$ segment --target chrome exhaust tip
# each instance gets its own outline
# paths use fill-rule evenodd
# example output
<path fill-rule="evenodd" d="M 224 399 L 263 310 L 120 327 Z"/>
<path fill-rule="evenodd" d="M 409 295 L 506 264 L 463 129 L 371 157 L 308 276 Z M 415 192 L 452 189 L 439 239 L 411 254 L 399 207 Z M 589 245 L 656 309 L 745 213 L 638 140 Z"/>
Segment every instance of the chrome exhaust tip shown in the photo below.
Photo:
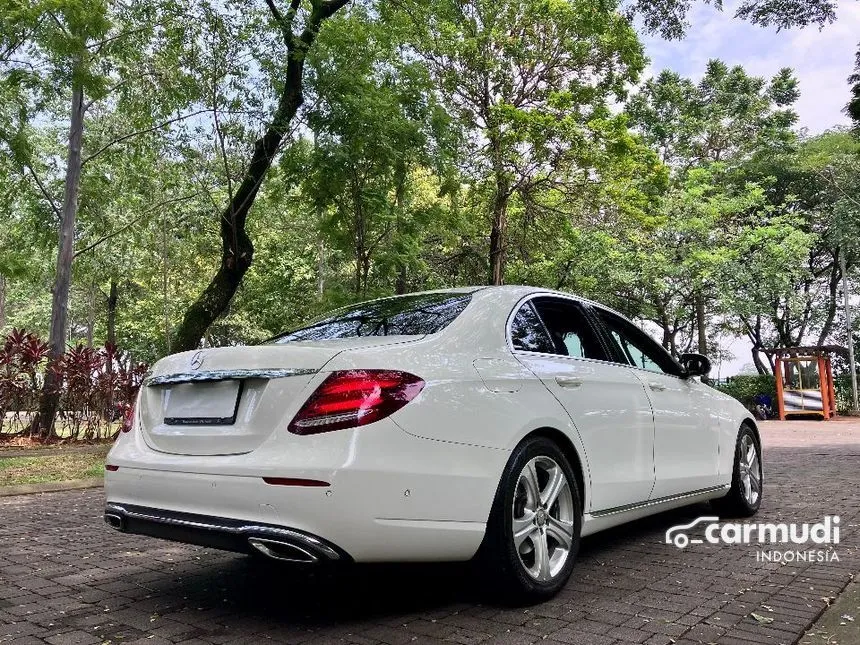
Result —
<path fill-rule="evenodd" d="M 104 518 L 105 522 L 113 528 L 120 531 L 124 530 L 124 521 L 123 517 L 117 514 L 113 513 L 105 513 Z"/>
<path fill-rule="evenodd" d="M 296 563 L 313 564 L 319 561 L 318 557 L 308 549 L 286 541 L 252 537 L 248 539 L 249 545 L 257 551 L 269 558 L 280 561 Z"/>

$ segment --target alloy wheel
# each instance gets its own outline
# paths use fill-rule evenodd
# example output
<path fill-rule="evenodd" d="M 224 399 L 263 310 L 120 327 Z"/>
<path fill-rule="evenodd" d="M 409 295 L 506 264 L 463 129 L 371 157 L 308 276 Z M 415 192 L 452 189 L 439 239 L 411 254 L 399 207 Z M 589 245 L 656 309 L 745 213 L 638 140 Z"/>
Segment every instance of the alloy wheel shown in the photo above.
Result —
<path fill-rule="evenodd" d="M 761 492 L 761 466 L 756 445 L 752 436 L 748 434 L 744 434 L 741 440 L 740 449 L 739 468 L 739 472 L 742 489 L 742 493 L 746 501 L 751 507 L 755 507 L 759 499 Z"/>
<path fill-rule="evenodd" d="M 538 456 L 528 462 L 519 475 L 513 502 L 512 529 L 515 549 L 523 566 L 531 577 L 542 582 L 549 582 L 562 571 L 573 547 L 574 515 L 574 505 L 572 492 L 564 471 L 556 461 L 546 456 Z"/>

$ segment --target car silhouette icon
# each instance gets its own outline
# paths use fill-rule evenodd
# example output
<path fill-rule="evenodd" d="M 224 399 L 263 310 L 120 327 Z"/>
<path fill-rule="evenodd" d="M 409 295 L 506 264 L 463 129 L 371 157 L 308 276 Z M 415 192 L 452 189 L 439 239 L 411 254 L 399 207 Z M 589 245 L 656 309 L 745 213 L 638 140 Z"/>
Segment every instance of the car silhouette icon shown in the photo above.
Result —
<path fill-rule="evenodd" d="M 666 544 L 674 544 L 678 549 L 683 549 L 691 543 L 696 544 L 700 544 L 704 541 L 697 538 L 691 539 L 684 531 L 692 528 L 700 524 L 709 524 L 720 520 L 715 516 L 702 516 L 687 524 L 670 527 L 666 532 L 665 541 Z"/>

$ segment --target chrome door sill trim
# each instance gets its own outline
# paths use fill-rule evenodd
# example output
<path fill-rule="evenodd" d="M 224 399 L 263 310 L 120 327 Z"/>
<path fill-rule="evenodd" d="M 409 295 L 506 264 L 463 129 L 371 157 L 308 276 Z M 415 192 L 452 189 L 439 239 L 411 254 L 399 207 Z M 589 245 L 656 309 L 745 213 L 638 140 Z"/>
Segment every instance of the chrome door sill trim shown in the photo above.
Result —
<path fill-rule="evenodd" d="M 148 386 L 197 382 L 208 382 L 228 380 L 261 379 L 275 379 L 295 376 L 315 374 L 319 370 L 313 369 L 291 368 L 284 369 L 274 368 L 270 369 L 248 369 L 214 370 L 166 374 L 147 378 L 144 384 Z"/>
<path fill-rule="evenodd" d="M 731 485 L 722 485 L 701 489 L 678 495 L 674 495 L 638 503 L 631 504 L 594 512 L 590 513 L 593 518 L 599 518 L 664 504 L 675 501 L 696 497 L 710 493 L 724 491 L 728 491 Z"/>

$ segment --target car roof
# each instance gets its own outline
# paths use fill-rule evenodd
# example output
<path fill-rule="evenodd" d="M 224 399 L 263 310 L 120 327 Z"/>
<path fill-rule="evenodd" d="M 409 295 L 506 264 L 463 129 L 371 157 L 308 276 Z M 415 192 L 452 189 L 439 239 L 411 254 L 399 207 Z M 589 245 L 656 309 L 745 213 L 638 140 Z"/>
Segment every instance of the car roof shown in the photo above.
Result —
<path fill-rule="evenodd" d="M 551 289 L 526 285 L 484 285 L 482 286 L 471 286 L 420 291 L 380 298 L 379 300 L 398 297 L 441 293 L 464 294 L 474 294 L 478 292 L 499 293 L 506 293 L 513 299 L 518 300 L 533 295 L 540 295 L 557 296 L 576 300 L 607 311 L 626 319 L 625 315 L 603 304 L 572 293 Z"/>

